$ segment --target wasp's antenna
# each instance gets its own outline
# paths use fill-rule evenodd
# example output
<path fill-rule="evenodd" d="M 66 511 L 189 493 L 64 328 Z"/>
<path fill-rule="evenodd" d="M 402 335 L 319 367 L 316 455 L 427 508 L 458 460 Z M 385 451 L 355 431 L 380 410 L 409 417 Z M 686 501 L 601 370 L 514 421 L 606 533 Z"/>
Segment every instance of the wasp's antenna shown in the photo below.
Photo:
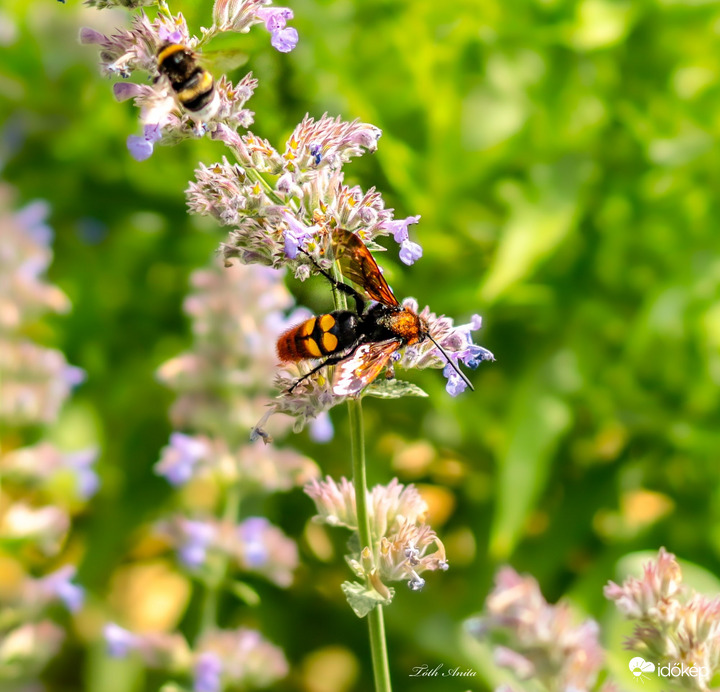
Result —
<path fill-rule="evenodd" d="M 474 388 L 472 384 L 465 374 L 461 371 L 457 364 L 453 362 L 447 353 L 437 341 L 428 333 L 428 338 L 434 343 L 436 347 L 442 354 L 446 360 L 466 384 L 472 392 Z"/>

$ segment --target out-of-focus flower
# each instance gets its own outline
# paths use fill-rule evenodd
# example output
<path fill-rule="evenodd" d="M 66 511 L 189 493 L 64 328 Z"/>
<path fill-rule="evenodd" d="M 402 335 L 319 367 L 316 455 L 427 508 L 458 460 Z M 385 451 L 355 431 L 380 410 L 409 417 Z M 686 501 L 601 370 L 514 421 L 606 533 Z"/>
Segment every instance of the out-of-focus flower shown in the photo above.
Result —
<path fill-rule="evenodd" d="M 38 673 L 59 651 L 65 636 L 61 628 L 48 620 L 43 620 L 38 622 L 26 623 L 4 634 L 0 639 L 0 668 L 7 670 L 10 666 L 16 676 L 21 677 Z"/>
<path fill-rule="evenodd" d="M 265 267 L 253 266 L 234 266 L 225 268 L 219 266 L 195 272 L 191 278 L 194 290 L 185 302 L 185 311 L 193 321 L 194 342 L 192 350 L 164 364 L 159 371 L 159 378 L 180 394 L 171 411 L 171 417 L 176 427 L 202 431 L 210 437 L 224 439 L 231 444 L 247 441 L 247 432 L 257 420 L 259 410 L 268 402 L 276 367 L 275 344 L 279 336 L 291 324 L 283 312 L 292 306 L 292 298 L 283 283 L 283 273 Z M 303 317 L 307 312 L 293 314 L 292 319 Z M 242 456 L 237 454 L 242 466 Z"/>
<path fill-rule="evenodd" d="M 263 575 L 269 580 L 281 587 L 286 588 L 291 585 L 293 578 L 293 572 L 298 563 L 298 554 L 296 544 L 278 528 L 274 526 L 264 517 L 251 517 L 242 521 L 237 530 L 237 540 L 232 547 L 234 556 L 241 569 Z"/>
<path fill-rule="evenodd" d="M 509 567 L 504 567 L 496 574 L 495 587 L 486 600 L 484 614 L 468 622 L 468 631 L 479 639 L 488 637 L 502 639 L 503 645 L 495 648 L 495 661 L 498 665 L 510 668 L 521 680 L 533 679 L 549 690 L 591 690 L 605 657 L 598 642 L 598 624 L 590 619 L 579 625 L 573 625 L 570 609 L 566 604 L 551 605 L 546 602 L 535 579 L 529 576 L 522 576 Z"/>
<path fill-rule="evenodd" d="M 85 594 L 84 589 L 73 583 L 77 570 L 74 566 L 68 565 L 38 579 L 31 579 L 26 583 L 24 591 L 24 599 L 35 608 L 42 608 L 48 603 L 57 600 L 62 601 L 70 612 L 77 612 L 83 605 Z"/>
<path fill-rule="evenodd" d="M 9 211 L 12 195 L 9 188 L 0 185 L 0 226 L 3 230 L 3 242 L 0 248 L 0 375 L 2 382 L 0 389 L 0 418 L 5 424 L 20 425 L 51 422 L 56 419 L 60 408 L 74 386 L 83 380 L 83 371 L 69 365 L 61 352 L 37 345 L 17 334 L 24 325 L 48 310 L 63 312 L 69 310 L 69 302 L 61 291 L 44 280 L 44 275 L 52 257 L 50 246 L 53 235 L 45 220 L 49 212 L 46 202 L 34 202 L 17 212 Z"/>
<path fill-rule="evenodd" d="M 96 493 L 100 481 L 92 466 L 97 459 L 98 451 L 95 447 L 74 452 L 63 453 L 50 443 L 42 442 L 32 446 L 21 448 L 0 456 L 0 469 L 7 477 L 24 481 L 45 482 L 58 474 L 69 473 L 75 476 L 79 495 L 84 501 Z"/>
<path fill-rule="evenodd" d="M 709 599 L 683 586 L 681 569 L 674 555 L 661 548 L 656 560 L 645 565 L 642 579 L 628 577 L 621 586 L 610 581 L 604 590 L 605 596 L 612 601 L 624 616 L 636 622 L 634 633 L 626 642 L 626 648 L 638 652 L 659 666 L 681 664 L 697 668 L 697 675 L 683 675 L 679 681 L 686 688 L 705 691 L 720 670 L 720 597 Z"/>
<path fill-rule="evenodd" d="M 163 476 L 173 485 L 182 485 L 191 479 L 197 466 L 202 460 L 207 459 L 210 453 L 210 446 L 204 439 L 183 434 L 175 431 L 170 437 L 170 445 L 163 448 L 160 461 L 155 466 L 155 473 Z"/>
<path fill-rule="evenodd" d="M 215 630 L 203 635 L 197 645 L 198 657 L 213 655 L 222 668 L 222 677 L 228 686 L 249 689 L 266 687 L 285 677 L 289 671 L 289 667 L 281 649 L 268 642 L 257 631 L 245 628 L 232 630 Z"/>
<path fill-rule="evenodd" d="M 222 662 L 218 656 L 212 652 L 207 651 L 198 655 L 195 662 L 194 669 L 193 692 L 218 692 L 222 689 L 221 684 Z"/>
<path fill-rule="evenodd" d="M 210 517 L 201 521 L 176 516 L 157 525 L 158 531 L 169 539 L 178 550 L 181 561 L 189 568 L 199 569 L 210 563 L 214 555 L 222 555 L 230 559 L 239 570 L 259 574 L 281 587 L 286 588 L 292 583 L 292 574 L 298 563 L 297 546 L 280 530 L 263 517 L 251 517 L 236 525 L 231 522 Z"/>
<path fill-rule="evenodd" d="M 61 508 L 54 506 L 35 508 L 23 502 L 17 502 L 9 507 L 0 520 L 0 538 L 7 540 L 28 541 L 37 544 L 40 550 L 49 555 L 57 552 L 64 537 L 69 529 L 70 521 L 68 514 Z"/>
<path fill-rule="evenodd" d="M 178 634 L 169 634 L 160 632 L 144 633 L 133 633 L 113 623 L 107 623 L 103 629 L 103 634 L 109 655 L 114 658 L 124 658 L 137 653 L 147 666 L 172 670 L 188 670 L 192 660 L 191 653 L 185 638 Z"/>

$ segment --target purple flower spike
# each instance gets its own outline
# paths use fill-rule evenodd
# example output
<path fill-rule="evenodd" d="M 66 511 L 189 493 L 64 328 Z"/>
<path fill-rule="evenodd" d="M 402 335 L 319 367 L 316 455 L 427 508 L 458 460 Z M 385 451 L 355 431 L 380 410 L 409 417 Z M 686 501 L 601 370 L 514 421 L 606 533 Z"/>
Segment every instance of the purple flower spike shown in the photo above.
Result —
<path fill-rule="evenodd" d="M 271 45 L 280 52 L 287 53 L 292 51 L 296 47 L 299 40 L 299 36 L 297 30 L 291 26 L 271 33 Z"/>
<path fill-rule="evenodd" d="M 418 244 L 408 240 L 404 240 L 401 244 L 401 248 L 399 254 L 401 261 L 407 265 L 411 265 L 421 257 L 423 253 L 422 247 Z"/>
<path fill-rule="evenodd" d="M 140 641 L 138 636 L 120 627 L 114 623 L 108 623 L 104 628 L 103 635 L 107 645 L 108 654 L 113 658 L 125 658 L 129 653 L 139 645 Z"/>
<path fill-rule="evenodd" d="M 218 656 L 211 652 L 204 652 L 199 655 L 194 668 L 193 692 L 219 692 L 221 689 L 222 662 Z"/>

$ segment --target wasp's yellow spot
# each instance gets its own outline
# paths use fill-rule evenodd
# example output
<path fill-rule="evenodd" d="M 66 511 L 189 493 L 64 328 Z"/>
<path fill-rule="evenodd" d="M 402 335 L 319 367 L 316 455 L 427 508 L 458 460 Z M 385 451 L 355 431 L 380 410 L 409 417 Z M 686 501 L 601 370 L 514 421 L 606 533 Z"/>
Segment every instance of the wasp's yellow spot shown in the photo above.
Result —
<path fill-rule="evenodd" d="M 299 331 L 300 336 L 306 337 L 311 334 L 315 326 L 316 318 L 311 318 L 304 323 L 300 326 Z"/>
<path fill-rule="evenodd" d="M 316 357 L 321 357 L 321 352 L 319 347 L 315 340 L 310 338 L 311 339 L 307 339 L 306 344 L 307 349 L 311 356 Z"/>
<path fill-rule="evenodd" d="M 322 345 L 325 351 L 329 353 L 333 352 L 337 347 L 338 341 L 337 337 L 333 334 L 328 332 L 324 332 L 322 336 Z"/>
<path fill-rule="evenodd" d="M 335 324 L 335 318 L 330 314 L 325 314 L 320 317 L 320 326 L 321 330 L 325 332 L 330 330 Z"/>

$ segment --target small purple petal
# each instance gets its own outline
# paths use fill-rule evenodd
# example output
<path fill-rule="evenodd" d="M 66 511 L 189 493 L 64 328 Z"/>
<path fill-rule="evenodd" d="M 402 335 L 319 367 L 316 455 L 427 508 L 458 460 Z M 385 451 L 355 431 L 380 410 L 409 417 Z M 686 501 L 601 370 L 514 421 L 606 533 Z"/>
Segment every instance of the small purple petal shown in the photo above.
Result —
<path fill-rule="evenodd" d="M 266 564 L 269 556 L 267 548 L 264 542 L 266 530 L 270 527 L 268 520 L 262 517 L 250 517 L 243 522 L 238 528 L 238 536 L 243 544 L 243 555 L 247 566 L 253 568 L 259 568 Z"/>
<path fill-rule="evenodd" d="M 114 658 L 123 658 L 127 656 L 130 651 L 137 647 L 139 643 L 139 637 L 113 623 L 109 623 L 104 627 L 103 634 L 106 642 L 108 654 Z"/>
<path fill-rule="evenodd" d="M 274 7 L 272 8 L 265 8 L 257 10 L 257 15 L 265 24 L 267 30 L 273 33 L 285 27 L 288 20 L 292 19 L 294 15 L 291 9 L 283 7 Z"/>
<path fill-rule="evenodd" d="M 452 366 L 448 362 L 443 371 L 443 375 L 447 378 L 446 389 L 447 393 L 454 397 L 464 392 L 467 387 L 466 382 L 457 373 Z"/>
<path fill-rule="evenodd" d="M 62 373 L 62 378 L 68 386 L 73 387 L 78 385 L 84 381 L 86 377 L 85 371 L 83 369 L 73 366 L 66 366 Z"/>
<path fill-rule="evenodd" d="M 99 32 L 89 27 L 82 27 L 79 36 L 79 40 L 81 44 L 104 44 L 107 40 L 106 36 Z"/>
<path fill-rule="evenodd" d="M 478 314 L 474 314 L 471 319 L 470 326 L 471 331 L 479 330 L 482 326 L 482 316 Z"/>
<path fill-rule="evenodd" d="M 277 50 L 284 53 L 291 52 L 296 46 L 299 40 L 299 36 L 297 30 L 292 27 L 282 29 L 272 32 L 271 37 L 271 45 Z"/>
<path fill-rule="evenodd" d="M 223 666 L 222 662 L 218 656 L 211 652 L 202 652 L 198 657 L 194 667 L 194 671 L 193 692 L 219 692 L 221 689 L 221 675 Z"/>
<path fill-rule="evenodd" d="M 334 435 L 334 430 L 332 422 L 327 411 L 323 411 L 314 419 L 310 425 L 309 435 L 312 440 L 318 443 L 325 443 L 330 441 Z"/>
<path fill-rule="evenodd" d="M 184 38 L 182 33 L 178 30 L 170 31 L 166 26 L 160 26 L 158 30 L 158 36 L 161 41 L 175 44 L 184 42 Z"/>
<path fill-rule="evenodd" d="M 147 159 L 152 155 L 154 147 L 152 143 L 146 140 L 145 137 L 141 137 L 136 135 L 130 135 L 127 139 L 127 147 L 132 157 L 138 161 L 143 161 Z"/>
<path fill-rule="evenodd" d="M 70 612 L 77 612 L 83 605 L 85 596 L 85 592 L 83 588 L 71 583 L 70 581 L 65 581 L 58 584 L 57 589 L 57 595 L 63 602 Z"/>
<path fill-rule="evenodd" d="M 418 244 L 408 240 L 404 240 L 401 244 L 401 248 L 399 254 L 401 261 L 407 265 L 411 265 L 421 257 L 423 253 L 422 247 Z"/>
<path fill-rule="evenodd" d="M 384 223 L 383 228 L 389 231 L 393 235 L 394 239 L 398 244 L 408 240 L 408 226 L 412 224 L 417 224 L 421 218 L 420 214 L 415 216 L 411 216 L 401 220 L 395 220 Z"/>
<path fill-rule="evenodd" d="M 493 354 L 489 350 L 477 345 L 472 344 L 457 355 L 458 357 L 464 364 L 472 369 L 476 369 L 480 364 L 482 362 L 487 360 L 494 361 L 495 359 Z"/>
<path fill-rule="evenodd" d="M 289 229 L 285 231 L 284 248 L 285 255 L 290 259 L 296 259 L 299 252 L 300 244 L 299 240 Z"/>
<path fill-rule="evenodd" d="M 206 560 L 208 547 L 215 535 L 215 528 L 211 525 L 200 521 L 186 520 L 183 526 L 185 534 L 185 544 L 179 548 L 179 553 L 180 559 L 187 567 L 194 568 L 200 567 Z"/>
<path fill-rule="evenodd" d="M 136 97 L 142 93 L 142 90 L 138 84 L 126 82 L 118 82 L 113 85 L 113 93 L 116 100 L 120 102 Z"/>

